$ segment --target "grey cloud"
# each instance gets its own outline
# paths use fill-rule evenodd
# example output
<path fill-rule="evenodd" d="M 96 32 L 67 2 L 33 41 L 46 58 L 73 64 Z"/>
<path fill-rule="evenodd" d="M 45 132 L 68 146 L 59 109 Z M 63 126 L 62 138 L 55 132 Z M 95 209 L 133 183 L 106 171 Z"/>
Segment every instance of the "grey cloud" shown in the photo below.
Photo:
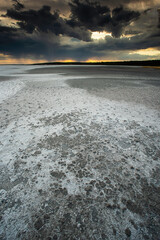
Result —
<path fill-rule="evenodd" d="M 49 54 L 52 51 L 50 50 L 51 44 L 50 45 L 46 42 L 40 40 L 42 39 L 33 38 L 30 37 L 22 34 L 21 32 L 16 32 L 18 31 L 12 28 L 6 27 L 5 28 L 1 26 L 0 27 L 0 52 L 4 54 L 11 55 L 17 58 L 21 58 L 22 57 L 26 58 L 30 56 L 36 56 L 36 58 L 40 58 L 41 55 L 45 56 L 45 58 L 48 58 Z M 56 48 L 56 44 L 55 42 L 52 46 L 52 47 Z"/>
<path fill-rule="evenodd" d="M 124 34 L 127 36 L 128 35 L 135 35 L 142 34 L 142 31 L 134 30 L 128 29 L 130 30 L 126 30 Z"/>
<path fill-rule="evenodd" d="M 88 49 L 88 47 L 77 49 L 70 46 L 64 45 L 66 46 L 61 46 L 59 42 L 50 41 L 44 39 L 26 35 L 23 36 L 20 32 L 15 31 L 14 32 L 12 28 L 6 28 L 0 27 L 0 51 L 1 53 L 13 56 L 18 59 L 19 58 L 45 59 L 49 61 L 53 60 L 54 59 L 59 59 L 72 58 L 78 60 L 84 60 L 88 58 L 88 54 L 93 57 L 94 53 Z"/>
<path fill-rule="evenodd" d="M 17 20 L 18 25 L 23 29 L 27 31 L 25 32 L 31 33 L 35 30 L 41 31 L 43 32 L 47 32 L 54 29 L 55 33 L 59 35 L 58 28 L 60 24 L 58 23 L 59 17 L 59 16 L 58 12 L 50 13 L 50 7 L 48 6 L 44 6 L 39 10 L 38 11 L 34 10 L 18 11 L 15 9 L 11 9 L 7 10 L 7 12 L 6 16 L 11 18 Z"/>
<path fill-rule="evenodd" d="M 133 21 L 137 20 L 140 15 L 140 13 L 136 11 L 126 10 L 121 6 L 121 7 L 113 9 L 112 14 L 111 28 L 112 34 L 114 37 L 118 37 L 121 36 L 126 26 L 127 26 Z"/>
<path fill-rule="evenodd" d="M 156 0 L 118 0 L 120 1 L 114 0 L 100 0 L 99 2 L 104 5 L 106 5 L 106 3 L 109 7 L 113 8 L 118 7 L 122 5 L 126 7 L 131 7 L 132 3 L 134 7 L 134 10 L 138 10 L 138 6 L 142 6 L 140 7 L 145 8 L 147 9 L 153 7 L 157 7 L 160 3 L 158 5 L 158 1 Z M 137 8 L 136 6 L 137 4 Z"/>
<path fill-rule="evenodd" d="M 111 32 L 114 37 L 120 37 L 124 31 L 126 26 L 127 26 L 132 22 L 136 20 L 137 20 L 140 15 L 141 14 L 137 11 L 133 11 L 128 9 L 124 9 L 123 6 L 118 7 L 113 9 L 111 13 L 110 9 L 106 6 L 103 6 L 96 2 L 91 1 L 87 0 L 82 1 L 78 0 L 74 0 L 70 3 L 71 11 L 71 19 L 69 23 L 73 26 L 77 24 L 77 25 L 81 25 L 92 31 L 101 31 L 105 30 Z"/>
<path fill-rule="evenodd" d="M 18 21 L 17 23 L 20 27 L 22 29 L 29 33 L 33 33 L 34 31 L 47 32 L 52 32 L 56 35 L 65 35 L 86 41 L 91 41 L 91 33 L 88 31 L 103 31 L 105 30 L 111 32 L 113 37 L 120 37 L 124 32 L 126 27 L 133 21 L 137 20 L 141 13 L 129 10 L 122 7 L 114 8 L 111 13 L 110 9 L 106 6 L 101 6 L 98 2 L 94 2 L 87 0 L 82 1 L 78 0 L 73 0 L 69 3 L 71 11 L 70 19 L 67 20 L 59 16 L 59 12 L 54 10 L 54 13 L 51 13 L 51 6 L 44 6 L 38 10 L 30 10 L 18 11 L 25 7 L 18 4 L 21 4 L 16 0 L 16 4 L 15 8 L 9 9 L 8 8 L 6 16 Z"/>
<path fill-rule="evenodd" d="M 24 5 L 22 4 L 17 0 L 11 0 L 15 3 L 13 5 L 16 10 L 20 10 L 24 8 Z"/>
<path fill-rule="evenodd" d="M 87 0 L 85 1 L 74 0 L 70 3 L 69 4 L 71 8 L 71 18 L 73 22 L 75 21 L 89 29 L 93 31 L 100 30 L 106 25 L 106 23 L 110 22 L 111 19 L 110 14 L 110 10 L 109 8 L 105 6 L 101 6 L 98 2 L 92 2 Z"/>
<path fill-rule="evenodd" d="M 157 11 L 158 15 L 158 26 L 160 29 L 160 7 Z"/>
<path fill-rule="evenodd" d="M 44 6 L 39 10 L 32 10 L 18 11 L 18 10 L 14 8 L 7 10 L 7 12 L 6 16 L 11 18 L 12 19 L 17 20 L 17 23 L 21 29 L 22 29 L 28 33 L 33 33 L 34 31 L 39 32 L 43 32 L 48 33 L 52 32 L 56 35 L 65 35 L 86 41 L 90 41 L 91 39 L 91 34 L 86 28 L 85 30 L 83 26 L 77 26 L 73 29 L 69 24 L 68 25 L 66 20 L 59 16 L 59 12 L 58 11 L 54 11 L 54 13 L 51 13 L 51 7 L 49 6 Z"/>
<path fill-rule="evenodd" d="M 9 46 L 9 44 L 12 44 L 12 39 L 17 36 L 16 31 L 16 29 L 8 27 L 2 26 L 0 26 L 0 51 L 2 51 L 3 46 Z M 7 49 L 6 50 L 7 52 Z"/>
<path fill-rule="evenodd" d="M 102 0 L 96 3 L 89 1 L 80 0 L 75 0 L 70 3 L 71 11 L 71 16 L 67 19 L 62 16 L 61 12 L 55 11 L 53 13 L 51 6 L 43 6 L 38 9 L 29 9 L 24 6 L 24 1 L 21 0 L 21 3 L 18 1 L 14 1 L 14 7 L 8 9 L 6 16 L 17 21 L 19 28 L 6 27 L 0 26 L 0 53 L 9 54 L 17 58 L 24 57 L 32 57 L 36 59 L 43 58 L 49 60 L 57 59 L 72 58 L 78 61 L 94 57 L 113 56 L 124 51 L 126 54 L 133 50 L 143 49 L 151 47 L 158 47 L 160 33 L 157 27 L 158 19 L 156 15 L 151 21 L 150 15 L 155 16 L 154 12 L 149 10 L 140 14 L 139 12 L 130 10 L 123 6 L 121 6 L 110 8 L 104 5 Z M 101 31 L 105 30 L 111 32 L 113 37 L 107 37 L 105 41 L 95 42 L 91 41 L 91 31 Z M 70 37 L 69 43 L 63 42 L 63 47 L 61 44 L 61 35 Z M 130 39 L 126 38 L 117 38 L 123 34 L 132 34 L 135 36 Z M 72 45 L 72 38 L 77 39 L 75 44 Z M 23 7 L 17 7 L 17 2 L 23 5 Z M 79 45 L 80 40 L 87 42 Z M 130 25 L 133 20 L 134 26 Z M 44 1 L 40 0 L 39 2 L 43 3 Z M 122 4 L 122 1 L 117 2 Z M 51 0 L 47 0 L 48 3 Z M 84 7 L 86 8 L 84 12 Z"/>

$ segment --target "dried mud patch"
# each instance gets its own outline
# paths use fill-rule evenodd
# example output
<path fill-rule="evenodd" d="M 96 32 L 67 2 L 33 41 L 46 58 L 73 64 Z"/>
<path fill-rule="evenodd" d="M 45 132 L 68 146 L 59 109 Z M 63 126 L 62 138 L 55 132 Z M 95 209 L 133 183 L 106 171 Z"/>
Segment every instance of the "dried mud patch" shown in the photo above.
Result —
<path fill-rule="evenodd" d="M 20 122 L 12 126 L 10 130 L 16 142 L 10 146 L 10 139 L 6 140 L 5 147 L 9 155 L 3 155 L 8 161 L 8 170 L 3 166 L 1 187 L 0 230 L 2 239 L 101 239 L 158 239 L 160 226 L 159 222 L 160 214 L 158 197 L 160 192 L 158 180 L 159 174 L 159 133 L 151 126 L 146 127 L 134 121 L 122 121 L 112 118 L 106 114 L 105 121 L 97 120 L 95 116 L 86 112 L 76 112 L 61 114 L 54 113 L 47 117 L 37 117 L 37 119 L 27 119 L 24 125 Z M 19 139 L 23 131 L 24 138 L 23 145 Z"/>

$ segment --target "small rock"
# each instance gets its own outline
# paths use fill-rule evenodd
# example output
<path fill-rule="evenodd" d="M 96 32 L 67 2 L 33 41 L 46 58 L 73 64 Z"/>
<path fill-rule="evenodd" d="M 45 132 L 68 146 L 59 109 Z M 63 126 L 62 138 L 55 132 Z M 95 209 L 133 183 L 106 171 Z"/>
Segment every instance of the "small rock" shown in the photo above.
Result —
<path fill-rule="evenodd" d="M 113 228 L 113 234 L 116 235 L 116 230 L 117 229 Z"/>
<path fill-rule="evenodd" d="M 38 150 L 34 152 L 34 155 L 38 155 L 42 153 L 40 152 L 42 151 Z"/>
<path fill-rule="evenodd" d="M 54 235 L 52 239 L 55 240 L 59 239 L 58 238 L 57 235 Z"/>
<path fill-rule="evenodd" d="M 131 232 L 129 228 L 128 227 L 125 231 L 125 233 L 129 238 L 131 236 Z"/>
<path fill-rule="evenodd" d="M 35 222 L 34 226 L 38 231 L 43 225 L 43 223 L 41 219 L 40 218 Z"/>
<path fill-rule="evenodd" d="M 52 177 L 59 178 L 60 179 L 66 175 L 62 172 L 51 171 L 50 173 Z"/>

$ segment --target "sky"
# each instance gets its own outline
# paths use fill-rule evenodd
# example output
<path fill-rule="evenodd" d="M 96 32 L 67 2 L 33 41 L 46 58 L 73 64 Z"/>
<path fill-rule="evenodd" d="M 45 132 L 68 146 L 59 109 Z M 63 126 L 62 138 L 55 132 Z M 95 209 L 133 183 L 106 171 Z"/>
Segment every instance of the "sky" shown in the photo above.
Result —
<path fill-rule="evenodd" d="M 101 61 L 147 60 L 160 59 L 160 0 L 65 0 L 0 0 L 0 64 L 25 63 L 34 63 L 50 61 L 84 61 L 88 62 Z"/>

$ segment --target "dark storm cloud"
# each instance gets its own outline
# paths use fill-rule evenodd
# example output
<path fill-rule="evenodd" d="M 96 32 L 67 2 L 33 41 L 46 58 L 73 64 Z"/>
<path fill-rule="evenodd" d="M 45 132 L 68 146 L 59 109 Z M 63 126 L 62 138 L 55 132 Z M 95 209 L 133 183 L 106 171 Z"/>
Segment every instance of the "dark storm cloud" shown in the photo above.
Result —
<path fill-rule="evenodd" d="M 13 5 L 16 10 L 20 10 L 24 8 L 24 5 L 22 4 L 17 0 L 12 0 L 14 4 Z"/>
<path fill-rule="evenodd" d="M 90 41 L 91 40 L 90 36 L 91 36 L 90 32 L 83 27 L 83 26 L 72 28 L 69 24 L 67 24 L 66 20 L 59 16 L 59 12 L 58 11 L 54 11 L 54 13 L 51 13 L 51 7 L 49 6 L 44 6 L 39 10 L 32 10 L 18 11 L 18 10 L 14 8 L 7 10 L 7 12 L 6 16 L 11 18 L 12 19 L 17 20 L 17 23 L 21 29 L 25 30 L 28 33 L 33 33 L 34 31 L 39 32 L 49 33 L 51 32 L 55 34 L 56 35 L 61 35 L 59 34 L 65 35 L 86 41 Z"/>
<path fill-rule="evenodd" d="M 120 37 L 124 31 L 126 26 L 137 19 L 140 15 L 140 13 L 136 11 L 127 10 L 122 7 L 114 8 L 111 13 L 109 8 L 101 5 L 97 2 L 93 2 L 88 0 L 83 1 L 77 0 L 73 0 L 69 5 L 71 9 L 71 15 L 69 20 L 65 20 L 64 18 L 60 17 L 58 11 L 51 13 L 51 6 L 44 6 L 39 10 L 30 10 L 20 11 L 24 6 L 19 3 L 18 1 L 14 0 L 16 3 L 15 8 L 7 10 L 6 16 L 18 21 L 17 23 L 20 27 L 22 29 L 29 33 L 33 33 L 33 31 L 52 32 L 57 35 L 61 34 L 80 39 L 80 40 L 89 41 L 91 40 L 89 30 L 94 31 L 107 31 L 111 32 L 114 37 Z"/>
<path fill-rule="evenodd" d="M 89 53 L 91 57 L 95 54 L 91 52 L 88 47 L 84 48 L 75 49 L 71 46 L 65 45 L 66 46 L 61 46 L 58 41 L 51 41 L 49 42 L 44 40 L 45 36 L 44 35 L 44 39 L 31 37 L 30 35 L 24 35 L 23 37 L 22 33 L 18 32 L 12 28 L 8 28 L 0 27 L 0 53 L 6 54 L 12 56 L 13 56 L 18 59 L 19 58 L 26 58 L 41 59 L 45 59 L 49 61 L 55 59 L 59 59 L 72 58 L 78 60 L 84 60 L 87 58 Z"/>
<path fill-rule="evenodd" d="M 46 42 L 39 39 L 27 36 L 10 27 L 4 27 L 0 26 L 0 53 L 11 55 L 17 58 L 35 56 L 36 58 L 40 58 L 41 55 L 48 57 L 50 53 L 53 53 L 54 47 L 55 49 L 58 45 L 55 41 L 52 46 L 51 44 L 50 45 Z M 52 47 L 52 51 L 51 48 L 51 46 Z"/>
<path fill-rule="evenodd" d="M 102 30 L 105 25 L 110 22 L 111 19 L 110 14 L 110 10 L 109 8 L 105 6 L 101 6 L 99 3 L 95 2 L 91 2 L 87 0 L 82 2 L 83 1 L 76 0 L 74 0 L 70 3 L 69 4 L 71 8 L 71 18 L 72 22 L 76 22 L 79 24 L 80 24 L 93 31 L 100 30 Z"/>
<path fill-rule="evenodd" d="M 10 34 L 16 31 L 16 29 L 9 27 L 4 26 L 0 26 L 0 33 L 3 34 Z"/>
<path fill-rule="evenodd" d="M 118 37 L 121 36 L 126 26 L 127 26 L 133 21 L 137 19 L 140 15 L 140 13 L 136 11 L 132 11 L 123 9 L 122 5 L 121 7 L 113 9 L 112 14 L 111 28 L 112 34 L 114 37 Z"/>
<path fill-rule="evenodd" d="M 144 10 L 144 8 L 148 8 L 158 6 L 156 5 L 160 4 L 159 2 L 158 4 L 158 0 L 117 0 L 119 1 L 115 0 L 101 0 L 97 1 L 104 5 L 106 5 L 112 8 L 118 7 L 122 5 L 126 7 L 133 5 L 134 6 L 134 10 L 139 10 L 140 5 Z"/>
<path fill-rule="evenodd" d="M 160 29 L 160 8 L 157 10 L 158 14 L 158 26 Z"/>
<path fill-rule="evenodd" d="M 120 51 L 127 52 L 141 49 L 145 49 L 151 47 L 159 47 L 159 38 L 158 33 L 153 36 L 149 35 L 150 36 L 134 36 L 131 41 L 127 38 L 121 39 L 109 37 L 103 43 L 99 44 L 92 42 L 84 46 L 79 46 L 74 47 L 70 45 L 66 45 L 62 46 L 57 42 L 59 41 L 53 42 L 48 42 L 43 40 L 39 38 L 32 38 L 28 36 L 22 36 L 22 34 L 18 33 L 11 28 L 6 28 L 0 27 L 0 52 L 2 53 L 11 55 L 17 58 L 28 58 L 33 57 L 31 58 L 39 59 L 43 58 L 48 60 L 59 59 L 72 58 L 78 61 L 85 60 L 89 58 L 96 57 L 101 57 L 103 60 L 103 55 L 112 57 L 116 54 L 116 57 Z"/>
<path fill-rule="evenodd" d="M 113 9 L 111 13 L 111 11 L 107 6 L 103 6 L 96 2 L 91 1 L 87 0 L 82 1 L 78 0 L 74 0 L 69 4 L 71 8 L 71 20 L 68 22 L 73 26 L 77 24 L 78 25 L 85 26 L 87 30 L 88 29 L 92 31 L 101 31 L 105 30 L 111 32 L 114 37 L 120 37 L 122 34 L 126 26 L 127 26 L 132 22 L 136 20 L 140 15 L 141 14 L 137 11 L 133 11 L 126 9 L 123 8 L 123 6 L 118 7 Z"/>
<path fill-rule="evenodd" d="M 5 48 L 6 53 L 9 50 L 7 50 L 10 44 L 12 45 L 12 39 L 17 36 L 16 29 L 10 27 L 0 26 L 0 49 L 1 53 Z"/>
<path fill-rule="evenodd" d="M 113 1 L 102 1 L 94 2 L 90 0 L 74 0 L 69 4 L 70 10 L 70 17 L 66 18 L 58 11 L 48 6 L 42 6 L 38 9 L 29 9 L 23 4 L 23 0 L 21 2 L 17 0 L 12 0 L 13 7 L 7 10 L 6 17 L 15 20 L 20 28 L 6 27 L 0 27 L 0 53 L 8 54 L 18 58 L 23 57 L 33 57 L 37 59 L 44 58 L 48 60 L 57 59 L 72 58 L 76 60 L 85 60 L 89 58 L 96 57 L 111 56 L 115 52 L 136 50 L 159 46 L 159 30 L 156 23 L 154 29 L 148 29 L 149 25 L 143 26 L 142 22 L 147 22 L 143 20 L 144 17 L 148 19 L 148 14 L 151 14 L 148 8 L 141 13 L 135 10 L 127 9 L 127 1 L 120 0 L 117 5 L 110 6 L 105 4 Z M 95 42 L 91 40 L 91 31 L 107 31 L 111 33 L 113 37 L 108 37 L 103 41 Z M 119 38 L 122 34 L 135 36 L 130 39 L 126 38 Z M 61 39 L 66 35 L 71 40 L 64 40 L 62 46 Z M 58 6 L 58 1 L 52 2 L 54 4 Z M 129 25 L 134 21 L 134 26 Z M 38 1 L 42 3 L 46 1 L 40 0 Z M 119 4 L 125 2 L 124 6 Z M 155 18 L 151 21 L 150 26 Z M 46 0 L 48 4 L 50 0 Z M 29 0 L 27 4 L 31 3 Z M 77 39 L 75 44 L 75 39 Z"/>
<path fill-rule="evenodd" d="M 35 10 L 17 11 L 17 9 L 11 9 L 7 10 L 7 12 L 6 16 L 16 20 L 18 21 L 17 24 L 24 30 L 29 33 L 33 33 L 34 30 L 42 31 L 43 32 L 47 32 L 51 30 L 55 32 L 57 34 L 61 33 L 61 27 L 59 22 L 59 16 L 58 12 L 54 12 L 53 15 L 50 11 L 50 7 L 48 6 L 44 6 L 39 10 L 37 11 Z"/>

